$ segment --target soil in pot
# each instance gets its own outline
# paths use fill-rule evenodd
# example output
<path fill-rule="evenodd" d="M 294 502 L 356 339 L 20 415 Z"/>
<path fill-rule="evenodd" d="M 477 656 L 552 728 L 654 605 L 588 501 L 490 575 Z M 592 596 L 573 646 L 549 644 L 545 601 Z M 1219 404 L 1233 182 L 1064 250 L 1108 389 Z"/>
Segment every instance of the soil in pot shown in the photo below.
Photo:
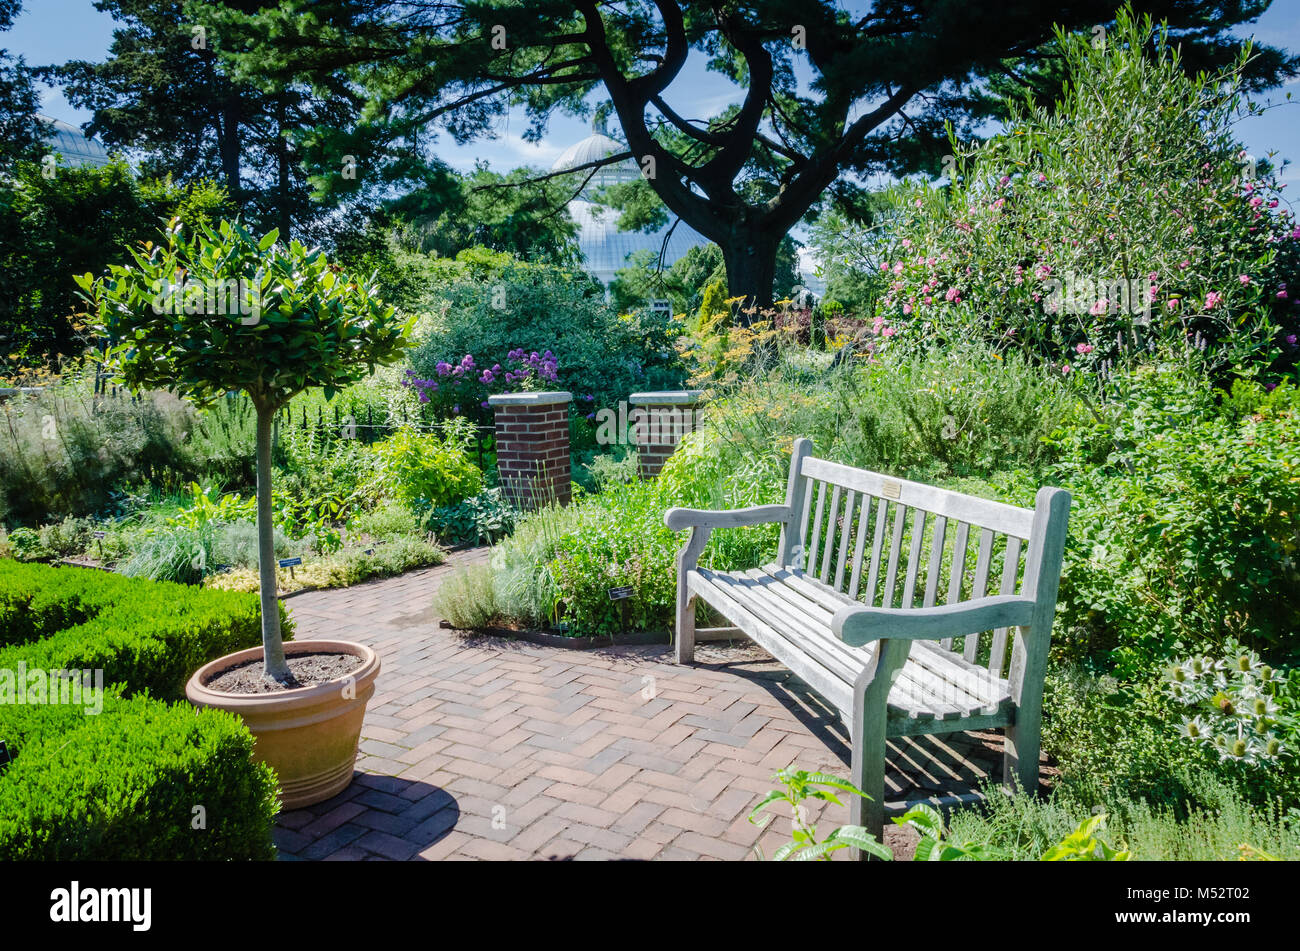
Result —
<path fill-rule="evenodd" d="M 362 666 L 365 659 L 353 654 L 315 652 L 290 654 L 286 658 L 290 673 L 290 681 L 283 685 L 264 679 L 264 660 L 260 657 L 229 667 L 203 684 L 210 689 L 233 694 L 262 694 L 303 687 L 310 687 L 343 677 Z"/>

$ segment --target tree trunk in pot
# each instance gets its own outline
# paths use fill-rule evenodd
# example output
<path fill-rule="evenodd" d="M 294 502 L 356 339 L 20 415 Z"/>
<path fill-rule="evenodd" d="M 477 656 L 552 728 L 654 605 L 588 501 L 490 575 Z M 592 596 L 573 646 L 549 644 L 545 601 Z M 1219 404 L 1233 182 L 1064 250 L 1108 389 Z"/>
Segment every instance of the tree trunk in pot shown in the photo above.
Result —
<path fill-rule="evenodd" d="M 272 432 L 275 415 L 275 409 L 258 407 L 256 465 L 257 476 L 256 499 L 259 563 L 259 581 L 264 661 L 267 678 L 283 684 L 290 679 L 281 636 L 272 508 Z"/>

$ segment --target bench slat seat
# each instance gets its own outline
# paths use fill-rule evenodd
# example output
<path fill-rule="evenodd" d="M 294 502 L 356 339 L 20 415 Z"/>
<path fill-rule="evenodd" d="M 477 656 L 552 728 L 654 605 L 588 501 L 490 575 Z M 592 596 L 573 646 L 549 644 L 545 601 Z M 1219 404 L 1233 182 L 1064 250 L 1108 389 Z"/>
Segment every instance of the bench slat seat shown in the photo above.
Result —
<path fill-rule="evenodd" d="M 861 649 L 848 646 L 833 633 L 830 623 L 837 609 L 857 602 L 801 572 L 770 565 L 738 573 L 721 573 L 699 568 L 688 582 L 692 590 L 729 600 L 746 616 L 733 619 L 747 635 L 821 693 L 851 727 L 853 684 L 871 662 L 873 644 Z M 929 642 L 917 641 L 889 694 L 887 712 L 891 723 L 890 736 L 910 733 L 905 724 L 892 721 L 921 720 L 937 721 L 932 732 L 944 732 L 940 724 L 949 720 L 952 731 L 968 728 L 956 722 L 973 717 L 989 718 L 988 727 L 1010 724 L 1013 708 L 1009 682 Z"/>
<path fill-rule="evenodd" d="M 1033 509 L 1024 509 L 814 458 L 808 439 L 793 444 L 785 503 L 718 512 L 674 507 L 664 515 L 667 527 L 691 532 L 677 559 L 676 658 L 680 664 L 693 661 L 696 601 L 706 602 L 826 699 L 849 728 L 852 744 L 851 780 L 871 798 L 852 800 L 850 821 L 880 836 L 885 815 L 884 784 L 886 738 L 992 728 L 1004 728 L 1004 780 L 1008 786 L 1037 790 L 1043 682 L 1065 543 L 1070 495 L 1060 488 L 1040 488 Z M 727 572 L 698 567 L 712 530 L 777 523 L 782 529 L 776 560 L 760 568 Z M 942 799 L 966 803 L 971 793 Z"/>

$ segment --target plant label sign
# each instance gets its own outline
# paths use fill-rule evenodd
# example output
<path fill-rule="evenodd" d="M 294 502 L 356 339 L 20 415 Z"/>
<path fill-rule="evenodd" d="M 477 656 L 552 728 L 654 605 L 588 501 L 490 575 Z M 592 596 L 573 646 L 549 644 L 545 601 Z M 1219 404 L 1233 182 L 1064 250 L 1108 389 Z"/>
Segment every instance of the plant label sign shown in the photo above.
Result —
<path fill-rule="evenodd" d="M 96 539 L 102 539 L 106 537 L 106 532 L 98 530 L 93 532 L 92 533 L 92 537 Z"/>
<path fill-rule="evenodd" d="M 277 562 L 280 568 L 291 568 L 302 565 L 302 557 L 292 557 L 294 558 L 281 559 Z"/>
<path fill-rule="evenodd" d="M 620 586 L 608 589 L 608 598 L 613 601 L 630 598 L 633 594 L 633 586 Z"/>

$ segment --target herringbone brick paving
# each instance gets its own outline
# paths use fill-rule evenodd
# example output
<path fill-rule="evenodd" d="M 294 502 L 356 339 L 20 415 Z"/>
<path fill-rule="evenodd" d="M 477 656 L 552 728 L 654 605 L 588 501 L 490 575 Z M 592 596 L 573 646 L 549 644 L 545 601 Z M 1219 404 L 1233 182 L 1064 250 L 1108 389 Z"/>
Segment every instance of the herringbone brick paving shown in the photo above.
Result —
<path fill-rule="evenodd" d="M 383 666 L 364 724 L 355 780 L 340 796 L 311 808 L 281 814 L 275 836 L 283 858 L 338 860 L 485 859 L 741 859 L 774 852 L 789 836 L 788 814 L 761 830 L 746 820 L 754 804 L 773 786 L 772 773 L 790 765 L 848 775 L 844 729 L 818 699 L 755 647 L 700 647 L 695 667 L 674 665 L 665 647 L 626 647 L 581 651 L 486 636 L 470 639 L 440 627 L 430 602 L 438 584 L 455 567 L 487 557 L 479 550 L 454 555 L 449 564 L 351 588 L 297 595 L 286 602 L 297 625 L 297 638 L 338 637 L 367 643 L 381 655 Z M 889 785 L 950 791 L 973 784 L 995 761 L 996 753 L 958 733 L 893 748 Z M 847 820 L 846 810 L 811 805 L 808 813 L 824 832 Z M 977 768 L 962 761 L 974 751 L 985 758 Z M 907 837 L 899 830 L 886 830 L 896 846 Z"/>

